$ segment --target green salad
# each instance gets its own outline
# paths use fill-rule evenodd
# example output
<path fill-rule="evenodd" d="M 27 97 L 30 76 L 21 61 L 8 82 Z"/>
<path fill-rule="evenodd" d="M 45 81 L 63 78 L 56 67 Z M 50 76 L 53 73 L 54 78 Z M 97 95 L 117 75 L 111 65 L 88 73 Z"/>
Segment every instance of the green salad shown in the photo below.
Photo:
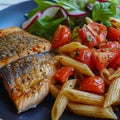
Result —
<path fill-rule="evenodd" d="M 74 32 L 73 34 L 73 38 L 76 34 L 75 29 L 76 25 L 78 27 L 84 26 L 82 25 L 85 24 L 85 19 L 86 17 L 90 17 L 93 21 L 98 22 L 107 26 L 111 26 L 110 19 L 110 17 L 119 18 L 120 18 L 120 4 L 119 0 L 50 0 L 33 0 L 36 2 L 37 6 L 37 7 L 28 13 L 27 16 L 28 19 L 23 23 L 22 28 L 33 34 L 43 37 L 51 41 L 52 39 L 52 37 L 56 29 L 59 24 L 63 24 L 69 27 Z"/>

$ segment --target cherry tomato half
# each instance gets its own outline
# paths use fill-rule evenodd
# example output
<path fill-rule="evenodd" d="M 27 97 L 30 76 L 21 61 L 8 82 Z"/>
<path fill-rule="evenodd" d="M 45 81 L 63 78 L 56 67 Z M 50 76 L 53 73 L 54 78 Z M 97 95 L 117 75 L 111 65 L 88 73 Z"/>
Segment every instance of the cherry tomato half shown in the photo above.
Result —
<path fill-rule="evenodd" d="M 109 40 L 114 41 L 120 41 L 120 29 L 112 28 L 114 27 L 109 27 L 108 30 L 108 35 L 107 35 Z"/>
<path fill-rule="evenodd" d="M 76 60 L 86 64 L 93 70 L 94 70 L 95 66 L 93 59 L 93 53 L 92 49 L 88 48 L 80 48 L 82 49 L 77 49 L 75 52 L 74 60 L 75 58 Z"/>
<path fill-rule="evenodd" d="M 96 46 L 101 43 L 106 42 L 107 30 L 107 29 L 104 25 L 97 23 L 93 22 L 95 23 L 91 23 L 87 25 L 84 25 L 79 31 L 79 36 L 81 39 L 83 43 L 84 44 L 90 47 Z"/>
<path fill-rule="evenodd" d="M 86 77 L 82 82 L 80 85 L 79 89 L 85 91 L 97 94 L 104 94 L 105 90 L 105 82 L 104 81 L 101 77 L 97 76 L 92 76 L 90 77 Z"/>
<path fill-rule="evenodd" d="M 55 49 L 56 49 L 70 42 L 71 38 L 72 34 L 71 36 L 71 31 L 67 26 L 63 25 L 59 25 L 55 32 L 52 42 L 52 48 Z"/>

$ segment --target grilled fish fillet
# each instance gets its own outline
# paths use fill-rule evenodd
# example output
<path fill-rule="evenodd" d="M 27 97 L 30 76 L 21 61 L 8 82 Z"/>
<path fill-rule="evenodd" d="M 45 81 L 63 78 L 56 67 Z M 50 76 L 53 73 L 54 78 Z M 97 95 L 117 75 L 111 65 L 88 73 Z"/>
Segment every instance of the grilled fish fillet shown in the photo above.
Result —
<path fill-rule="evenodd" d="M 56 66 L 57 62 L 53 54 L 51 53 L 43 53 L 39 54 L 36 54 L 24 57 L 14 62 L 13 62 L 6 66 L 0 69 L 0 74 L 3 80 L 4 85 L 8 92 L 10 97 L 15 105 L 19 113 L 28 109 L 32 107 L 34 107 L 42 101 L 48 93 L 49 91 L 50 80 L 51 80 L 53 75 L 56 71 Z"/>
<path fill-rule="evenodd" d="M 33 54 L 40 53 L 46 51 L 50 51 L 51 47 L 51 46 L 50 42 L 44 39 L 30 34 L 19 28 L 14 26 L 15 27 L 11 27 L 3 29 L 0 30 L 0 68 L 1 68 L 6 65 L 20 58 Z"/>

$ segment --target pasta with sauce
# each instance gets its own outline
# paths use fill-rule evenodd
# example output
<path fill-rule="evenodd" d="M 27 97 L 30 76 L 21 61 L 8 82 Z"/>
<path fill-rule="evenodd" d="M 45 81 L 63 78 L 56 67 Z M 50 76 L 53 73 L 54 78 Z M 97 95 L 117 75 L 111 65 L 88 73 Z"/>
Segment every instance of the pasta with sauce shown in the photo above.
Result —
<path fill-rule="evenodd" d="M 71 75 L 69 70 L 67 71 L 61 72 L 62 74 L 61 75 L 55 74 L 56 83 L 50 88 L 51 92 L 51 93 L 56 99 L 52 109 L 52 120 L 57 120 L 59 119 L 66 107 L 67 105 L 69 110 L 75 114 L 80 115 L 99 118 L 117 119 L 117 117 L 113 110 L 111 106 L 118 105 L 120 104 L 120 86 L 119 82 L 120 78 L 120 68 L 119 59 L 115 63 L 116 57 L 120 56 L 120 52 L 119 50 L 120 46 L 118 42 L 116 40 L 115 42 L 108 39 L 112 36 L 110 35 L 109 34 L 110 30 L 107 31 L 107 28 L 103 25 L 94 22 L 87 18 L 87 20 L 86 18 L 88 24 L 84 26 L 77 31 L 79 32 L 78 36 L 80 39 L 80 41 L 73 41 L 64 45 L 60 46 L 56 49 L 54 50 L 56 51 L 58 55 L 56 57 L 62 67 L 69 66 L 73 68 L 74 68 L 74 74 L 72 74 Z M 73 88 L 69 87 L 70 88 L 62 87 L 69 79 L 69 77 L 72 75 L 72 77 L 76 79 L 76 83 L 74 87 Z M 57 103 L 61 102 L 62 97 L 58 97 L 63 95 L 65 100 L 66 99 L 65 107 L 61 107 Z M 61 114 L 55 113 L 54 112 L 56 105 L 57 107 L 58 105 L 62 112 L 60 112 Z M 58 89 L 55 84 L 59 84 L 61 85 L 62 89 Z M 54 118 L 55 114 L 59 116 L 59 117 Z M 68 74 L 64 77 L 62 77 L 66 74 Z M 110 36 L 107 38 L 108 34 Z"/>

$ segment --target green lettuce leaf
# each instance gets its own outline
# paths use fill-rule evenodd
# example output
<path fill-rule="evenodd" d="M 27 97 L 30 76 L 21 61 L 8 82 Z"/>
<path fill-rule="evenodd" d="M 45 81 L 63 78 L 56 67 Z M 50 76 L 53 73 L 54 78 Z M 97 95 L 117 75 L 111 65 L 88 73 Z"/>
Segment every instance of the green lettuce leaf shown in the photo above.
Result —
<path fill-rule="evenodd" d="M 43 11 L 47 8 L 54 5 L 57 5 L 62 7 L 68 11 L 77 10 L 85 10 L 86 9 L 86 5 L 91 4 L 93 4 L 97 1 L 95 0 L 51 0 L 53 1 L 47 0 L 34 0 L 37 4 L 38 6 L 34 9 L 28 14 L 28 17 L 32 17 L 33 15 L 39 11 Z"/>
<path fill-rule="evenodd" d="M 66 19 L 64 17 L 59 19 L 54 19 L 47 16 L 43 19 L 39 19 L 33 24 L 32 25 L 31 27 L 30 25 L 30 29 L 29 27 L 28 32 L 42 37 L 47 39 L 51 41 L 52 39 L 52 37 L 55 31 L 57 26 Z"/>
<path fill-rule="evenodd" d="M 110 2 L 104 2 L 102 3 L 97 3 L 93 6 L 92 15 L 92 20 L 98 22 L 100 22 L 107 26 L 108 26 L 112 25 L 110 23 L 110 17 L 117 15 L 116 14 L 116 7 L 114 3 Z"/>
<path fill-rule="evenodd" d="M 69 11 L 75 10 L 79 9 L 77 10 L 85 10 L 87 4 L 92 4 L 96 2 L 96 0 L 53 0 L 56 4 L 63 7 L 64 8 Z"/>
<path fill-rule="evenodd" d="M 108 0 L 111 2 L 115 3 L 116 5 L 120 5 L 120 0 Z"/>
<path fill-rule="evenodd" d="M 28 17 L 32 17 L 33 15 L 39 11 L 43 12 L 44 10 L 53 5 L 56 5 L 54 4 L 56 3 L 45 0 L 34 0 L 35 2 L 36 4 L 37 2 L 37 7 L 28 13 Z"/>

